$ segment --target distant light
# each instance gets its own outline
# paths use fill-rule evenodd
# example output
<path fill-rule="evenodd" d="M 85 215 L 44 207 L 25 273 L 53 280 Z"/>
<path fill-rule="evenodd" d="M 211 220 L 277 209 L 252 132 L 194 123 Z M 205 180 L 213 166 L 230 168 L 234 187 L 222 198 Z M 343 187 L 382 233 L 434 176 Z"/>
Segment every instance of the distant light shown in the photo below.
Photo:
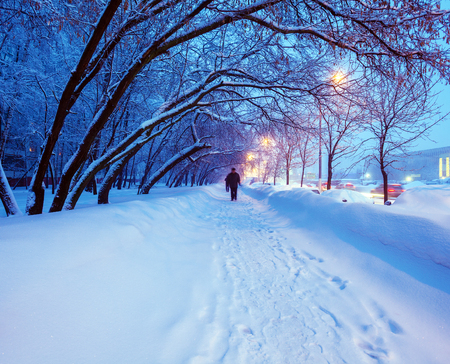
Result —
<path fill-rule="evenodd" d="M 412 181 L 412 177 L 411 176 L 407 176 L 406 178 L 406 182 L 407 180 L 408 182 Z"/>
<path fill-rule="evenodd" d="M 366 173 L 365 176 L 366 178 L 370 178 L 370 174 L 368 173 Z"/>
<path fill-rule="evenodd" d="M 337 84 L 338 84 L 343 81 L 346 77 L 344 73 L 340 70 L 338 70 L 332 77 L 333 81 Z"/>
<path fill-rule="evenodd" d="M 247 160 L 250 161 L 254 160 L 254 158 L 253 154 L 249 153 L 247 156 Z"/>

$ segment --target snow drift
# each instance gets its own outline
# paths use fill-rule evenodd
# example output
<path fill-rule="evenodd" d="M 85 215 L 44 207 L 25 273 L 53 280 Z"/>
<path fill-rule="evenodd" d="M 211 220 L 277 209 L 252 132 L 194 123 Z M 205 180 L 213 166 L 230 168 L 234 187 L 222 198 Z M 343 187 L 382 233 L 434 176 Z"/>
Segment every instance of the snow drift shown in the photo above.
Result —
<path fill-rule="evenodd" d="M 422 259 L 427 259 L 444 266 L 450 268 L 450 214 L 449 210 L 450 202 L 450 187 L 434 186 L 425 186 L 410 189 L 400 196 L 393 206 L 374 205 L 363 203 L 343 203 L 327 196 L 326 191 L 321 195 L 315 194 L 308 190 L 296 189 L 289 191 L 277 191 L 276 187 L 267 186 L 254 189 L 246 186 L 246 193 L 257 199 L 268 198 L 268 203 L 280 211 L 288 212 L 291 219 L 304 226 L 320 221 L 341 231 L 350 231 L 379 244 L 387 245 L 411 254 Z"/>

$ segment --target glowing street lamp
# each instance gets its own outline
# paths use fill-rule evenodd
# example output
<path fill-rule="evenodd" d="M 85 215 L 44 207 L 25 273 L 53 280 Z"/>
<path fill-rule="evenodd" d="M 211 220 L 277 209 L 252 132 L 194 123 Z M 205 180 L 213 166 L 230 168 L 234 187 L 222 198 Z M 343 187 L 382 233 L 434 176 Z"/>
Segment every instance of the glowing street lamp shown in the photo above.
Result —
<path fill-rule="evenodd" d="M 336 84 L 338 84 L 342 82 L 346 77 L 344 73 L 340 70 L 336 71 L 332 77 L 333 82 Z"/>
<path fill-rule="evenodd" d="M 263 147 L 267 147 L 271 146 L 275 144 L 273 140 L 268 137 L 266 137 L 261 140 L 261 144 Z"/>

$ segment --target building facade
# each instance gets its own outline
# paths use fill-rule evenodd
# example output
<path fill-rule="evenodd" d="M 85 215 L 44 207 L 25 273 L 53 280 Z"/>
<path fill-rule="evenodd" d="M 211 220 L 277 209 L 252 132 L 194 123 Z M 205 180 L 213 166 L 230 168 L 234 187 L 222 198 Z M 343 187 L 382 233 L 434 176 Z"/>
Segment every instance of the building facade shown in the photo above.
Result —
<path fill-rule="evenodd" d="M 399 161 L 392 166 L 388 168 L 388 175 L 390 180 L 400 182 L 408 182 L 416 180 L 423 181 L 429 181 L 447 178 L 450 177 L 450 146 L 446 147 L 436 148 L 421 151 L 413 152 L 409 155 L 400 156 Z M 381 172 L 378 165 L 371 164 L 366 172 L 369 179 L 382 180 Z"/>

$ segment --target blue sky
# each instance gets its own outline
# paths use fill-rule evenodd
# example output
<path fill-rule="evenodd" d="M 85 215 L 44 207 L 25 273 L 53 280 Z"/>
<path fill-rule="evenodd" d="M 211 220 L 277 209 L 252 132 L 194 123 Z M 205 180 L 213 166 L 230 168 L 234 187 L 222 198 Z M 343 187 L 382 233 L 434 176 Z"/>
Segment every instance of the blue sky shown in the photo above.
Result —
<path fill-rule="evenodd" d="M 443 121 L 439 124 L 433 127 L 430 133 L 430 137 L 432 140 L 423 139 L 417 142 L 417 147 L 411 149 L 416 150 L 420 150 L 450 146 L 450 115 L 448 119 Z M 442 105 L 441 111 L 445 114 L 446 113 L 450 113 L 450 85 L 446 85 L 442 83 L 443 84 L 437 85 L 437 90 L 442 90 L 438 97 L 438 105 Z"/>
<path fill-rule="evenodd" d="M 417 147 L 413 150 L 419 150 L 450 146 L 450 119 L 448 119 L 435 126 L 432 130 L 429 137 L 437 143 L 427 140 L 423 140 L 419 141 Z M 445 85 L 443 82 L 438 88 L 438 90 L 442 90 L 440 96 L 439 94 L 438 102 L 442 107 L 443 113 L 450 113 L 450 85 Z M 442 4 L 441 8 L 450 9 L 450 0 L 444 0 L 440 2 Z"/>

